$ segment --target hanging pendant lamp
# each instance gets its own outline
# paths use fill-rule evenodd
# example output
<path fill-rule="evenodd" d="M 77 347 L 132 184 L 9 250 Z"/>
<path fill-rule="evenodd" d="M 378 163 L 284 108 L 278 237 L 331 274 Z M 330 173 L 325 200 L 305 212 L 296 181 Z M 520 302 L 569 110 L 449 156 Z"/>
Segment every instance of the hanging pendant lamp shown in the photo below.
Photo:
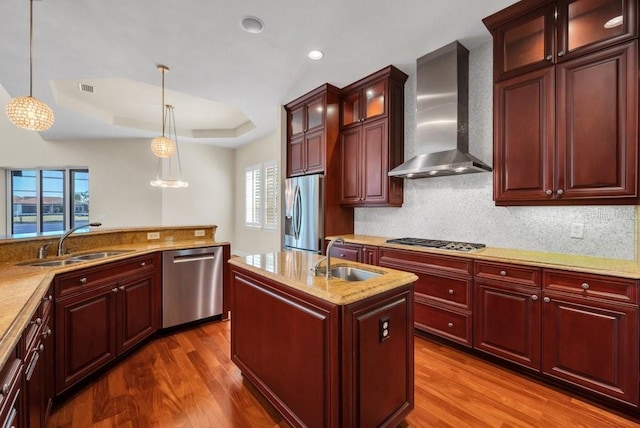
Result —
<path fill-rule="evenodd" d="M 158 158 L 158 166 L 156 179 L 150 182 L 151 186 L 155 187 L 174 188 L 184 188 L 189 186 L 188 182 L 182 178 L 181 164 L 178 143 L 177 133 L 175 124 L 174 107 L 171 105 L 165 105 L 163 116 L 164 117 L 163 128 L 168 128 L 169 137 L 173 136 L 173 140 L 166 138 L 171 142 L 175 141 L 174 149 L 176 161 L 174 163 L 172 155 Z M 163 161 L 167 169 L 163 172 Z"/>
<path fill-rule="evenodd" d="M 158 65 L 157 68 L 162 72 L 162 135 L 153 139 L 151 142 L 151 151 L 159 158 L 168 158 L 172 156 L 175 150 L 174 142 L 169 138 L 165 136 L 165 125 L 167 117 L 168 109 L 165 109 L 165 81 L 164 79 L 165 73 L 169 71 L 168 67 L 164 65 Z"/>
<path fill-rule="evenodd" d="M 53 125 L 54 119 L 54 115 L 52 110 L 47 104 L 32 96 L 33 82 L 33 57 L 32 53 L 33 47 L 33 0 L 30 0 L 30 24 L 29 47 L 29 96 L 13 97 L 6 106 L 6 113 L 10 121 L 19 128 L 35 131 L 46 131 Z"/>

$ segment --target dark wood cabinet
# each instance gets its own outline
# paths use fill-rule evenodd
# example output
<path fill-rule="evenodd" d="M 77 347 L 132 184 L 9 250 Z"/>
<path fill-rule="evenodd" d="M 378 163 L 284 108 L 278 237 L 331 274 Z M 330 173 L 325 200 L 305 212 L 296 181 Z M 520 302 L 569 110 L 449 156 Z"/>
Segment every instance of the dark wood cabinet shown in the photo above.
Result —
<path fill-rule="evenodd" d="M 302 292 L 233 265 L 232 297 L 233 309 L 231 336 L 231 358 L 242 372 L 285 418 L 292 426 L 325 427 L 396 426 L 413 408 L 413 357 L 412 296 L 410 284 L 348 305 L 337 305 Z"/>
<path fill-rule="evenodd" d="M 287 112 L 287 177 L 311 174 L 324 173 L 327 166 L 327 151 L 333 150 L 337 139 L 339 124 L 339 102 L 340 90 L 330 85 L 326 84 L 284 106 Z"/>
<path fill-rule="evenodd" d="M 380 248 L 379 266 L 411 272 L 417 275 L 419 279 L 415 282 L 414 297 L 414 325 L 416 329 L 436 335 L 469 347 L 473 345 L 473 312 L 472 261 L 465 258 L 394 249 Z"/>
<path fill-rule="evenodd" d="M 408 76 L 393 66 L 389 66 L 344 88 L 342 100 L 342 125 L 340 139 L 341 183 L 341 204 L 351 206 L 401 206 L 403 201 L 403 182 L 401 178 L 387 176 L 388 171 L 401 163 L 404 155 L 404 84 Z"/>
<path fill-rule="evenodd" d="M 367 264 L 375 266 L 378 265 L 378 258 L 379 250 L 377 246 L 366 245 L 353 243 L 349 243 L 341 244 L 337 243 L 332 246 L 331 257 L 338 259 L 353 261 Z"/>
<path fill-rule="evenodd" d="M 0 368 L 0 427 L 13 427 L 20 428 L 23 426 L 23 382 L 22 373 L 23 369 L 22 350 L 22 340 L 19 340 L 17 345 L 9 354 L 7 361 Z"/>
<path fill-rule="evenodd" d="M 474 284 L 475 289 L 474 304 L 474 348 L 534 370 L 540 371 L 541 347 L 541 297 L 540 268 L 535 268 L 511 265 L 502 263 L 476 262 Z"/>
<path fill-rule="evenodd" d="M 161 302 L 160 285 L 158 275 L 159 260 L 158 255 L 135 257 L 123 262 L 116 262 L 60 275 L 55 279 L 56 295 L 56 374 L 55 390 L 58 395 L 73 386 L 155 332 L 160 326 Z"/>
<path fill-rule="evenodd" d="M 638 81 L 637 1 L 561 0 L 557 1 L 525 0 L 483 20 L 494 36 L 494 196 L 496 205 L 636 204 L 638 197 Z M 613 17 L 620 17 L 621 23 L 605 29 L 605 23 Z"/>
<path fill-rule="evenodd" d="M 583 390 L 617 400 L 637 407 L 639 403 L 639 335 L 638 282 L 634 280 L 550 270 L 545 270 L 544 277 L 543 317 L 542 321 L 543 343 L 542 370 L 544 374 L 568 383 Z"/>

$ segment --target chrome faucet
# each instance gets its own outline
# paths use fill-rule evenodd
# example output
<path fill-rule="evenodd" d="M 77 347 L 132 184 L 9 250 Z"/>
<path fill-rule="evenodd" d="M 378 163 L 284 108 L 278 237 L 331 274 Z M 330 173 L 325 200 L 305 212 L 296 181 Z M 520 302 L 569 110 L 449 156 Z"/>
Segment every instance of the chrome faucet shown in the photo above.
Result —
<path fill-rule="evenodd" d="M 85 228 L 89 226 L 93 227 L 97 227 L 102 225 L 102 223 L 98 222 L 93 222 L 95 223 L 90 223 L 87 225 L 83 225 L 72 228 L 65 232 L 60 238 L 58 244 L 57 256 L 61 256 L 64 255 L 64 250 L 63 248 L 64 242 L 68 236 L 78 229 Z"/>
<path fill-rule="evenodd" d="M 325 276 L 326 280 L 331 279 L 331 249 L 335 243 L 339 243 L 343 244 L 345 243 L 344 239 L 340 237 L 336 237 L 331 240 L 327 246 L 326 251 L 326 256 L 321 259 L 316 263 L 312 269 L 314 273 L 314 277 L 318 275 L 319 269 L 320 264 L 326 259 L 326 269 Z"/>

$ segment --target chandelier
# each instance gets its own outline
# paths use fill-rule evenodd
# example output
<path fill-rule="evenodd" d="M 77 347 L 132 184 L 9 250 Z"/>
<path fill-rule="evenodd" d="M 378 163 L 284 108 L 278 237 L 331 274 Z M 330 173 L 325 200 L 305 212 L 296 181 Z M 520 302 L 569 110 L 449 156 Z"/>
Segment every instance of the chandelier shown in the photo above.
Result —
<path fill-rule="evenodd" d="M 163 111 L 163 130 L 167 127 L 169 136 L 173 136 L 173 140 L 165 137 L 172 145 L 172 155 L 175 151 L 175 163 L 171 155 L 158 157 L 158 166 L 156 179 L 150 182 L 151 186 L 155 187 L 176 188 L 183 188 L 188 187 L 189 183 L 182 178 L 181 164 L 178 143 L 177 133 L 175 124 L 174 107 L 171 105 L 165 105 Z"/>
<path fill-rule="evenodd" d="M 33 47 L 33 0 L 30 0 L 29 49 L 29 96 L 21 96 L 12 98 L 6 106 L 6 113 L 10 121 L 19 128 L 35 131 L 46 131 L 53 125 L 54 119 L 54 115 L 52 110 L 47 104 L 32 96 L 33 82 L 33 57 L 32 53 Z"/>
<path fill-rule="evenodd" d="M 158 65 L 157 67 L 162 73 L 162 135 L 153 139 L 151 142 L 151 151 L 159 158 L 168 158 L 172 156 L 175 151 L 175 146 L 173 141 L 169 138 L 165 136 L 165 126 L 169 109 L 165 109 L 165 73 L 169 71 L 168 67 L 164 65 Z"/>

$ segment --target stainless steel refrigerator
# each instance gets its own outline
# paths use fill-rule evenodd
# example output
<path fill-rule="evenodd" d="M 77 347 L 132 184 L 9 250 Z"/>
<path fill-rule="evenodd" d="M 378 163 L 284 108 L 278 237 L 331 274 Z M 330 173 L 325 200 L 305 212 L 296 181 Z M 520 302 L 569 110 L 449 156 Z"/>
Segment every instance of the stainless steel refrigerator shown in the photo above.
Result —
<path fill-rule="evenodd" d="M 318 253 L 322 253 L 324 234 L 324 175 L 309 175 L 286 179 L 285 185 L 284 248 L 289 249 L 298 249 Z"/>

